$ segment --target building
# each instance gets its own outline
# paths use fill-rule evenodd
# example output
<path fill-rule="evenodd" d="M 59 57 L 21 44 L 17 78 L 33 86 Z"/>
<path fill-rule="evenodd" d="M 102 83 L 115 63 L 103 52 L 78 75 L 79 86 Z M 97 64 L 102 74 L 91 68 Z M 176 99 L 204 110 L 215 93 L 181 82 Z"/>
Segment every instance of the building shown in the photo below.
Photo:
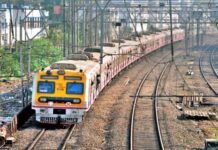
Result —
<path fill-rule="evenodd" d="M 16 41 L 21 41 L 19 40 L 25 41 L 34 38 L 38 38 L 46 35 L 45 32 L 44 27 L 45 27 L 43 23 L 47 20 L 49 14 L 48 11 L 37 9 L 30 8 L 30 6 L 25 6 L 15 7 L 12 5 L 8 6 L 7 4 L 0 4 L 0 47 L 5 46 L 12 46 L 15 42 Z"/>

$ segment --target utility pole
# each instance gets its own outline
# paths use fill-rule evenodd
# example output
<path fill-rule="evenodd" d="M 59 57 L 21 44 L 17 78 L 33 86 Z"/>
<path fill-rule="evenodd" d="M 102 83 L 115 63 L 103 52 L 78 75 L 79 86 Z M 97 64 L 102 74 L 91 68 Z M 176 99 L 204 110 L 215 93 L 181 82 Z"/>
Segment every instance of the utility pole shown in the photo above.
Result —
<path fill-rule="evenodd" d="M 104 33 L 104 9 L 101 9 L 101 28 L 100 26 L 101 30 L 101 37 L 100 41 L 101 45 L 100 43 L 101 46 L 100 47 L 101 51 L 100 56 L 100 65 L 104 64 L 103 63 L 103 47 Z"/>
<path fill-rule="evenodd" d="M 78 7 L 74 9 L 76 10 L 77 9 L 76 13 L 75 11 L 76 15 L 76 31 L 75 29 L 76 33 L 76 37 L 75 35 L 76 41 L 76 47 L 77 47 L 76 51 L 78 52 L 79 48 L 79 33 L 80 35 L 79 30 L 79 12 L 78 8 Z M 79 5 L 79 1 L 76 1 L 75 5 L 78 6 Z"/>
<path fill-rule="evenodd" d="M 192 31 L 192 42 L 191 40 L 192 46 L 192 51 L 194 49 L 194 45 L 195 41 L 194 42 L 195 38 L 194 40 L 195 36 L 194 37 L 195 33 L 194 26 L 194 21 L 196 20 L 192 19 L 192 29 L 191 27 Z"/>
<path fill-rule="evenodd" d="M 120 55 L 120 32 L 121 22 L 116 22 L 115 26 L 118 27 L 118 38 L 119 42 L 118 49 L 118 54 Z M 120 62 L 120 57 L 119 58 L 118 62 L 119 60 Z"/>
<path fill-rule="evenodd" d="M 22 95 L 21 93 L 22 99 L 23 108 L 24 106 L 25 108 L 24 95 L 23 80 L 23 70 L 24 72 L 23 65 L 23 57 L 22 42 L 22 21 L 20 17 L 20 42 L 19 46 L 20 50 L 19 50 L 20 64 L 21 79 L 21 89 Z"/>
<path fill-rule="evenodd" d="M 12 21 L 10 18 L 9 25 L 9 47 L 11 54 L 12 52 L 12 40 L 11 42 L 12 38 L 12 33 L 11 35 L 12 30 L 13 30 L 11 25 L 12 25 L 11 21 Z"/>
<path fill-rule="evenodd" d="M 92 12 L 92 0 L 90 3 L 89 9 L 88 7 L 89 11 L 89 19 L 92 21 L 89 22 L 88 33 L 89 37 L 88 35 L 89 43 L 89 45 L 92 46 L 93 44 L 92 40 L 93 42 L 92 37 L 92 27 L 93 29 L 92 20 L 92 15 L 93 17 Z"/>
<path fill-rule="evenodd" d="M 97 35 L 98 21 L 98 9 L 97 4 L 95 8 L 96 10 L 96 15 L 95 28 L 95 39 L 94 44 L 96 47 L 97 43 Z"/>
<path fill-rule="evenodd" d="M 170 28 L 171 42 L 171 51 L 172 61 L 174 61 L 174 52 L 173 39 L 173 33 L 172 20 L 172 4 L 171 0 L 169 0 L 169 5 L 170 13 L 169 11 L 170 15 Z"/>
<path fill-rule="evenodd" d="M 196 38 L 197 42 L 197 47 L 199 47 L 200 43 L 200 37 L 199 39 L 200 33 L 200 21 L 198 17 L 197 19 L 197 40 Z"/>
<path fill-rule="evenodd" d="M 72 40 L 71 44 L 72 42 L 72 53 L 75 53 L 76 49 L 76 39 L 75 41 L 76 35 L 76 30 L 75 32 L 76 26 L 76 25 L 75 21 L 76 23 L 75 19 L 76 21 L 75 17 L 76 19 L 75 11 L 75 0 L 73 0 L 72 5 L 72 30 L 71 28 L 72 33 L 72 37 L 71 42 Z"/>
<path fill-rule="evenodd" d="M 84 7 L 83 10 L 83 31 L 82 29 L 83 35 L 82 33 L 83 37 L 82 35 L 83 39 L 82 37 L 83 43 L 83 45 L 81 46 L 85 47 L 86 45 L 86 36 L 85 38 L 86 34 L 86 7 Z M 84 0 L 84 4 L 85 6 L 85 2 Z"/>
<path fill-rule="evenodd" d="M 0 14 L 0 49 L 2 45 L 1 40 L 2 40 L 1 36 L 2 38 L 2 32 L 1 34 L 2 30 L 2 24 L 1 20 L 2 22 L 1 15 L 1 11 Z"/>
<path fill-rule="evenodd" d="M 64 8 L 63 13 L 63 17 L 64 31 L 63 44 L 63 55 L 65 58 L 66 54 L 66 44 L 65 46 L 66 37 L 65 36 L 66 28 L 65 23 L 66 25 L 65 18 L 65 0 L 63 0 L 63 10 Z"/>
<path fill-rule="evenodd" d="M 72 39 L 71 41 L 72 35 L 72 23 L 73 25 L 72 18 L 72 11 L 73 7 L 72 0 L 69 0 L 69 13 L 68 11 L 69 19 L 69 28 L 67 34 L 68 32 L 68 54 L 71 54 L 72 52 Z"/>
<path fill-rule="evenodd" d="M 32 46 L 32 40 L 28 40 L 28 67 L 27 82 L 29 87 L 30 83 L 30 79 L 31 67 L 31 60 Z M 26 92 L 25 96 L 26 100 L 26 104 L 27 106 L 29 102 L 28 95 L 28 89 L 25 90 Z"/>
<path fill-rule="evenodd" d="M 161 13 L 159 14 L 160 22 L 160 26 L 159 26 L 162 30 L 163 25 L 162 24 L 163 14 Z M 161 1 L 159 4 L 159 8 L 160 6 L 159 10 L 162 11 L 165 5 L 165 3 Z"/>
<path fill-rule="evenodd" d="M 97 1 L 97 0 L 96 1 L 96 3 L 100 9 L 101 13 L 101 26 L 100 24 L 101 28 L 100 26 L 101 30 L 100 45 L 101 45 L 100 48 L 101 52 L 100 53 L 100 75 L 102 74 L 102 70 L 103 58 L 103 47 L 104 33 L 104 12 L 107 6 L 110 2 L 110 0 L 108 0 L 104 7 L 102 9 L 101 7 Z M 100 77 L 101 80 L 101 76 Z"/>
<path fill-rule="evenodd" d="M 186 56 L 190 55 L 188 53 L 188 35 L 187 26 L 187 22 L 185 22 L 185 44 Z"/>
<path fill-rule="evenodd" d="M 6 37 L 7 33 L 7 30 L 6 32 L 7 26 L 7 22 L 5 17 L 4 22 L 5 20 L 4 26 L 5 30 L 3 31 L 5 31 L 4 38 L 4 45 L 7 45 L 7 35 Z"/>
<path fill-rule="evenodd" d="M 87 40 L 88 38 L 87 39 L 88 35 L 87 37 L 88 33 L 88 6 L 86 6 L 90 3 L 88 2 L 90 1 L 86 0 L 86 2 L 85 6 L 86 4 L 85 9 L 85 38 L 84 36 L 85 40 L 84 42 L 86 47 L 88 44 Z"/>

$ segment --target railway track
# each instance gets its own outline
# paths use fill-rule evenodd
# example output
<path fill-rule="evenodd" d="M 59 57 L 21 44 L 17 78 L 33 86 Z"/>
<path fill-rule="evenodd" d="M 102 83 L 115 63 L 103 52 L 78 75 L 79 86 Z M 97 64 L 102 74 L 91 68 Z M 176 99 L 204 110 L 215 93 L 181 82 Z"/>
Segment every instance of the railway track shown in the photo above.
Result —
<path fill-rule="evenodd" d="M 77 125 L 72 125 L 68 130 L 68 131 L 66 135 L 63 140 L 58 149 L 61 150 L 65 150 L 67 146 L 67 142 L 68 142 L 76 126 Z"/>
<path fill-rule="evenodd" d="M 163 150 L 164 148 L 164 146 L 162 138 L 160 125 L 159 120 L 158 111 L 157 106 L 158 108 L 158 93 L 161 81 L 166 70 L 170 63 L 167 63 L 164 67 L 160 75 L 155 88 L 154 103 L 154 107 L 153 111 L 154 109 L 155 119 L 155 123 L 158 134 L 158 139 L 159 139 L 158 141 L 161 149 Z"/>
<path fill-rule="evenodd" d="M 211 53 L 210 58 L 210 63 L 214 73 L 214 75 L 215 73 L 218 78 L 218 72 L 216 70 L 216 64 L 214 63 L 215 59 L 214 57 L 216 54 L 215 55 L 215 51 L 214 49 Z"/>
<path fill-rule="evenodd" d="M 199 59 L 199 66 L 200 72 L 203 78 L 210 89 L 213 93 L 213 94 L 218 95 L 218 86 L 216 85 L 216 81 L 218 77 L 215 70 L 213 63 L 213 52 L 216 47 L 212 46 L 214 47 L 209 47 L 207 51 L 210 51 L 210 53 L 205 53 L 205 55 L 208 55 L 204 57 L 202 54 L 201 57 Z"/>
<path fill-rule="evenodd" d="M 45 135 L 48 130 L 44 128 L 42 129 L 41 129 L 39 133 L 38 133 L 34 139 L 34 141 L 33 141 L 28 145 L 30 146 L 27 146 L 26 150 L 42 149 L 45 149 L 41 147 L 41 145 L 39 145 L 41 139 L 42 140 L 43 140 L 43 136 L 45 136 Z M 61 142 L 57 148 L 55 149 L 61 150 L 65 150 L 67 145 L 67 143 L 73 132 L 76 126 L 77 125 L 71 125 L 67 130 L 61 141 Z M 53 136 L 60 136 L 57 134 L 57 130 L 53 130 L 55 131 L 51 131 L 53 132 Z M 48 139 L 46 139 L 49 143 L 50 141 L 49 137 Z M 48 148 L 44 148 L 46 149 Z"/>
<path fill-rule="evenodd" d="M 164 149 L 159 125 L 157 109 L 157 99 L 156 99 L 158 92 L 158 87 L 163 74 L 168 65 L 166 65 L 160 75 L 156 85 L 152 85 L 155 87 L 154 98 L 153 100 L 152 98 L 146 99 L 139 99 L 141 91 L 146 80 L 158 65 L 158 63 L 153 66 L 153 67 L 149 72 L 145 74 L 138 87 L 134 98 L 134 103 L 133 103 L 131 119 L 130 130 L 130 142 L 129 144 L 130 150 L 137 149 Z"/>
<path fill-rule="evenodd" d="M 29 150 L 33 150 L 34 149 L 36 145 L 44 134 L 46 130 L 47 129 L 42 129 L 35 138 L 33 142 L 25 149 Z"/>

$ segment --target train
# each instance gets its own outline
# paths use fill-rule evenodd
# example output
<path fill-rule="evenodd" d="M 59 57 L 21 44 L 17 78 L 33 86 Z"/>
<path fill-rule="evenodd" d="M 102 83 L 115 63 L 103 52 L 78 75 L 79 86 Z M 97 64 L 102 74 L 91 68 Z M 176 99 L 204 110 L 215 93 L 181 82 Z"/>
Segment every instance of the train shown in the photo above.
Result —
<path fill-rule="evenodd" d="M 146 34 L 126 39 L 114 40 L 110 43 L 101 43 L 104 45 L 97 47 L 89 47 L 68 56 L 62 60 L 56 62 L 45 68 L 43 68 L 34 74 L 33 80 L 32 99 L 32 108 L 35 112 L 37 122 L 44 124 L 73 124 L 82 122 L 86 113 L 90 108 L 99 94 L 110 81 L 122 70 L 142 57 L 167 45 L 171 42 L 170 37 L 170 30 L 166 30 L 150 34 Z M 180 41 L 184 39 L 184 30 L 179 28 L 173 30 L 173 38 L 174 42 Z"/>

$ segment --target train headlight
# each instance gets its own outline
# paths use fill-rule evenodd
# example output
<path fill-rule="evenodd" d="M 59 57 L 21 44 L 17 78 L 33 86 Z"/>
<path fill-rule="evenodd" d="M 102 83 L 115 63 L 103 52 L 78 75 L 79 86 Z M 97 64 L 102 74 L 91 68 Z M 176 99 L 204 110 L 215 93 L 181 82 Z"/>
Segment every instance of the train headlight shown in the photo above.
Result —
<path fill-rule="evenodd" d="M 80 102 L 81 104 L 81 99 L 75 98 L 74 100 L 73 98 L 73 103 L 79 104 Z"/>
<path fill-rule="evenodd" d="M 71 102 L 67 102 L 66 105 L 67 106 L 72 106 Z"/>
<path fill-rule="evenodd" d="M 47 100 L 47 98 L 43 97 L 39 98 L 39 101 L 42 102 L 46 102 Z"/>
<path fill-rule="evenodd" d="M 54 103 L 50 101 L 49 103 L 48 101 L 48 106 L 53 106 Z"/>

